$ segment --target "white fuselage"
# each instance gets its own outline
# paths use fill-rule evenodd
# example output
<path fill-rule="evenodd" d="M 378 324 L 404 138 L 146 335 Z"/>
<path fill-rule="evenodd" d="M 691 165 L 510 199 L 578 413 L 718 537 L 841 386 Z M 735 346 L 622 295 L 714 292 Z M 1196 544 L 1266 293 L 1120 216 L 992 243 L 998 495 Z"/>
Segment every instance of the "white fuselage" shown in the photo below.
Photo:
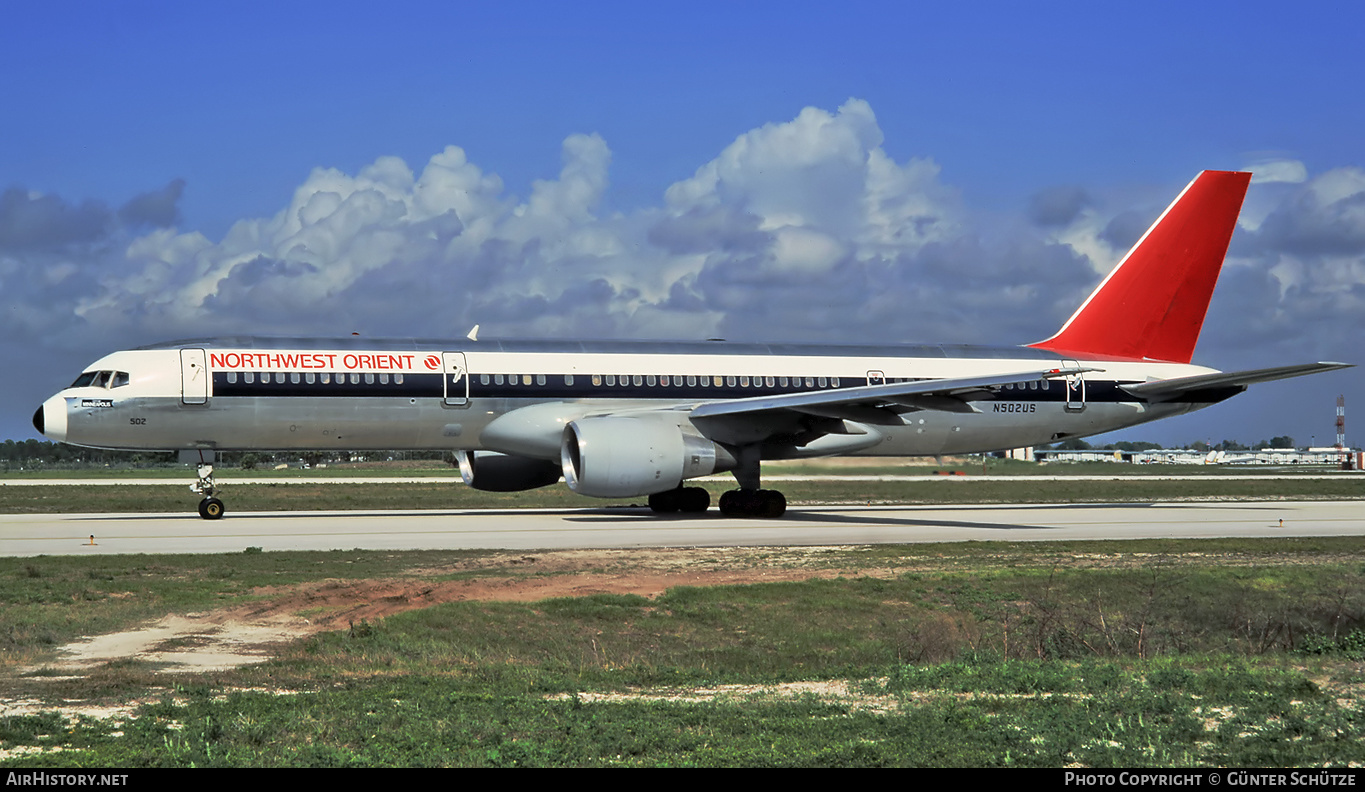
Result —
<path fill-rule="evenodd" d="M 830 452 L 906 456 L 995 450 L 1050 443 L 1066 437 L 1093 435 L 1204 407 L 1227 396 L 1148 405 L 1117 386 L 1205 374 L 1214 370 L 1185 364 L 1118 360 L 1073 360 L 1031 348 L 924 346 L 836 347 L 708 343 L 542 342 L 445 342 L 281 339 L 240 339 L 178 343 L 113 353 L 92 364 L 86 372 L 110 372 L 61 391 L 44 404 L 34 421 L 49 438 L 82 446 L 150 450 L 488 450 L 555 460 L 564 423 L 586 416 L 691 407 L 725 400 L 830 390 L 903 381 L 1000 375 L 1049 367 L 1084 370 L 1070 377 L 1003 388 L 988 399 L 972 401 L 976 411 L 909 410 L 890 425 L 878 425 L 876 445 Z M 786 429 L 757 416 L 758 436 L 778 435 Z M 489 425 L 520 410 L 518 420 Z"/>

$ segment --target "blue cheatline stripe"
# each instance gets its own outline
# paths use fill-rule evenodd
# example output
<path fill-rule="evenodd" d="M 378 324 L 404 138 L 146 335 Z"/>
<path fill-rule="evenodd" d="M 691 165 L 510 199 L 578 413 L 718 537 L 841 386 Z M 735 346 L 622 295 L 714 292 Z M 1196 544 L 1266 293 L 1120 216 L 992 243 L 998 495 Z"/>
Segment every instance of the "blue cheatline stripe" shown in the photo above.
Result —
<path fill-rule="evenodd" d="M 505 375 L 504 384 L 496 384 L 491 374 L 489 384 L 483 384 L 481 375 L 474 374 L 469 385 L 469 397 L 480 399 L 549 399 L 636 400 L 663 399 L 681 401 L 711 401 L 866 386 L 871 383 L 865 378 L 840 378 L 840 387 L 810 388 L 801 385 L 715 386 L 686 385 L 686 377 L 668 376 L 669 384 L 633 384 L 593 385 L 591 375 L 576 374 L 570 386 L 562 374 L 544 375 L 545 385 L 540 385 L 533 374 L 530 386 L 523 383 L 521 375 Z M 254 382 L 247 383 L 243 373 L 236 373 L 236 382 L 229 382 L 227 372 L 214 372 L 214 398 L 249 397 L 307 398 L 358 397 L 442 398 L 444 394 L 441 374 L 404 374 L 402 383 L 395 382 L 392 374 L 388 383 L 381 383 L 377 374 L 372 383 L 366 383 L 362 374 L 359 382 L 352 383 L 347 374 L 333 374 L 325 385 L 317 372 L 311 372 L 316 380 L 309 384 L 301 371 L 298 383 L 292 382 L 291 372 L 284 372 L 284 382 L 276 382 L 276 373 L 270 373 L 270 382 L 262 382 L 264 374 L 253 374 Z M 1046 389 L 1017 388 L 1000 390 L 994 398 L 981 401 L 1004 403 L 1060 403 L 1066 401 L 1065 386 L 1059 381 L 1055 381 Z M 1089 403 L 1133 402 L 1138 400 L 1119 388 L 1119 382 L 1095 380 L 1086 382 L 1085 401 Z M 1215 403 L 1241 392 L 1240 388 L 1221 388 L 1187 395 L 1180 400 L 1185 403 Z M 453 387 L 462 392 L 463 382 Z"/>

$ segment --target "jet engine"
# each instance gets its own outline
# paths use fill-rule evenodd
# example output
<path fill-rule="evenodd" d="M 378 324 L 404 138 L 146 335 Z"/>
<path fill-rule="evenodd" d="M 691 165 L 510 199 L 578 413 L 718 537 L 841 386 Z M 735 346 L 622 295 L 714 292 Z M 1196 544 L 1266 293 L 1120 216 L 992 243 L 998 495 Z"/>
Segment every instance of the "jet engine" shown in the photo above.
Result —
<path fill-rule="evenodd" d="M 486 451 L 461 451 L 456 454 L 462 477 L 466 485 L 474 489 L 495 492 L 509 492 L 529 490 L 555 484 L 560 479 L 560 466 L 553 461 L 521 457 Z"/>
<path fill-rule="evenodd" d="M 564 431 L 561 447 L 562 469 L 566 483 L 575 493 L 596 497 L 630 497 L 653 494 L 677 488 L 682 480 L 733 469 L 737 461 L 724 448 L 700 435 L 691 425 L 672 416 L 652 415 L 639 417 L 617 416 L 583 418 L 569 422 Z"/>

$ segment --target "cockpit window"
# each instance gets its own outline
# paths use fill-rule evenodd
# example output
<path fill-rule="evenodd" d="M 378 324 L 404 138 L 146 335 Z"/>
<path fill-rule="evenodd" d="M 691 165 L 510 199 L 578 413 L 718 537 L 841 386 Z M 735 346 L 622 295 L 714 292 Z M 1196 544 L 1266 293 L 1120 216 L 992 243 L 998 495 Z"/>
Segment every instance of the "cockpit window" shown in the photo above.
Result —
<path fill-rule="evenodd" d="M 115 388 L 131 384 L 129 372 L 113 371 L 90 371 L 82 373 L 70 387 L 75 388 L 87 387 L 108 388 Z"/>

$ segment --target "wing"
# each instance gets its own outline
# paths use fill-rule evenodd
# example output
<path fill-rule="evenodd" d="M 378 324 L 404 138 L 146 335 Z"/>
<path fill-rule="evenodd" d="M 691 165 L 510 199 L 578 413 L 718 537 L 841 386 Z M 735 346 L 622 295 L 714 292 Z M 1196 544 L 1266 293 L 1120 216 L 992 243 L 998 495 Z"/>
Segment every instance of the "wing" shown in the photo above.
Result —
<path fill-rule="evenodd" d="M 785 411 L 882 425 L 900 424 L 900 414 L 917 410 L 934 410 L 963 413 L 981 412 L 970 402 L 992 398 L 996 390 L 1007 385 L 1055 379 L 1097 370 L 1092 368 L 1052 368 L 1044 370 L 973 377 L 923 380 L 773 396 L 763 396 L 702 403 L 690 409 L 692 419 L 709 419 Z"/>
<path fill-rule="evenodd" d="M 1249 385 L 1351 367 L 1351 364 L 1332 362 L 1315 363 L 1203 375 L 1119 386 L 1125 391 L 1146 401 L 1153 402 L 1173 401 L 1197 393 L 1232 389 L 1238 392 L 1246 389 Z"/>

